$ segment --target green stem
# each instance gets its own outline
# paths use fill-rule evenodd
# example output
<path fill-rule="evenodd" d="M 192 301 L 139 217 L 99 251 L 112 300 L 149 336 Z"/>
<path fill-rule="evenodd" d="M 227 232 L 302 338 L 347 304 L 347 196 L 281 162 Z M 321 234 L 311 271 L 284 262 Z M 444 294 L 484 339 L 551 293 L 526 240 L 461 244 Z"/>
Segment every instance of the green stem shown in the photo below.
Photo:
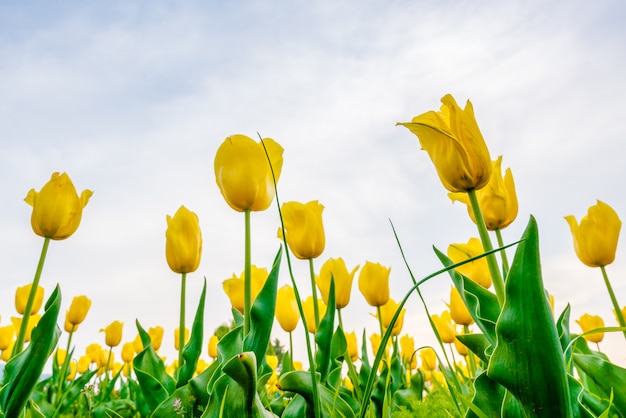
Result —
<path fill-rule="evenodd" d="M 309 267 L 310 277 L 312 289 L 313 305 L 314 309 L 315 329 L 317 330 L 319 327 L 319 313 L 318 300 L 315 279 L 315 274 L 313 262 L 313 258 L 309 258 Z"/>
<path fill-rule="evenodd" d="M 249 333 L 250 327 L 250 314 L 252 303 L 251 265 L 251 249 L 250 226 L 250 210 L 244 210 L 245 218 L 245 243 L 244 276 L 244 338 Z"/>
<path fill-rule="evenodd" d="M 494 249 L 493 248 L 479 204 L 476 196 L 476 192 L 473 188 L 467 191 L 467 192 L 472 208 L 480 236 L 484 251 L 488 252 Z M 502 306 L 504 302 L 505 292 L 504 284 L 497 261 L 494 254 L 492 253 L 486 256 L 489 269 L 500 306 Z"/>
<path fill-rule="evenodd" d="M 469 371 L 470 379 L 474 380 L 476 373 L 476 366 L 474 354 L 472 351 L 468 349 L 468 353 L 466 357 L 469 369 Z M 463 329 L 463 334 L 469 334 L 469 326 L 464 324 Z"/>
<path fill-rule="evenodd" d="M 181 289 L 180 304 L 179 327 L 179 339 L 178 362 L 177 369 L 181 368 L 183 361 L 183 349 L 185 342 L 185 311 L 186 289 L 186 274 L 184 271 L 181 275 Z"/>
<path fill-rule="evenodd" d="M 382 321 L 381 309 L 380 306 L 377 306 L 377 314 L 379 325 L 381 340 L 384 333 Z"/>
<path fill-rule="evenodd" d="M 24 343 L 32 308 L 34 302 L 45 260 L 51 237 L 45 237 L 39 261 L 29 294 L 24 314 L 21 323 L 19 331 L 12 353 L 12 358 L 22 351 Z"/>
<path fill-rule="evenodd" d="M 70 333 L 69 333 L 66 351 L 66 358 L 62 367 L 62 372 L 61 370 L 60 377 L 57 392 L 57 402 L 60 402 L 63 387 L 63 383 L 65 380 L 65 376 L 67 372 L 68 363 L 71 361 L 70 352 L 71 342 L 76 325 L 72 324 L 72 329 Z"/>
<path fill-rule="evenodd" d="M 600 267 L 606 286 L 608 291 L 611 299 L 618 322 L 621 327 L 626 327 L 626 323 L 623 315 L 618 303 L 606 272 L 605 265 Z M 626 336 L 626 331 L 623 331 L 625 338 Z"/>
<path fill-rule="evenodd" d="M 289 342 L 290 366 L 290 370 L 294 370 L 293 355 L 293 341 L 292 332 L 289 332 Z"/>
<path fill-rule="evenodd" d="M 500 253 L 502 261 L 502 263 L 503 277 L 507 277 L 509 268 L 509 264 L 508 259 L 506 252 L 506 250 L 501 250 Z M 498 227 L 495 231 L 497 239 L 498 244 L 499 248 L 504 246 L 504 244 L 502 236 L 501 231 Z"/>

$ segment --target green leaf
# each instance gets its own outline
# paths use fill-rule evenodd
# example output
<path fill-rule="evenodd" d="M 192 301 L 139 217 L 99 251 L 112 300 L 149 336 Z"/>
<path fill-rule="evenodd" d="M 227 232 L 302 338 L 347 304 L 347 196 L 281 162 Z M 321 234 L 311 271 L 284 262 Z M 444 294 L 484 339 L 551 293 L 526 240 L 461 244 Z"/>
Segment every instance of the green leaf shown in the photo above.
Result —
<path fill-rule="evenodd" d="M 412 407 L 411 403 L 417 401 L 422 401 L 424 389 L 425 389 L 425 381 L 424 376 L 421 371 L 418 370 L 411 378 L 408 388 L 395 391 L 393 395 L 393 402 L 398 406 L 402 406 L 406 408 L 410 408 Z"/>
<path fill-rule="evenodd" d="M 474 387 L 474 396 L 471 402 L 475 405 L 485 414 L 490 417 L 496 417 L 500 416 L 503 401 L 506 390 L 500 385 L 487 376 L 486 371 L 477 376 L 473 383 Z M 470 410 L 467 411 L 466 418 L 474 418 L 479 416 Z"/>
<path fill-rule="evenodd" d="M 483 334 L 461 334 L 456 336 L 458 340 L 462 343 L 471 351 L 479 357 L 480 359 L 486 363 L 488 363 L 489 359 L 487 352 L 488 349 L 491 345 L 487 339 Z"/>
<path fill-rule="evenodd" d="M 0 390 L 0 408 L 7 417 L 18 417 L 22 412 L 30 395 L 37 383 L 48 359 L 56 346 L 61 332 L 57 324 L 57 320 L 61 303 L 61 293 L 58 284 L 47 301 L 45 307 L 45 311 L 38 324 L 31 332 L 31 340 L 26 349 L 11 359 L 4 367 L 4 379 L 6 383 Z"/>
<path fill-rule="evenodd" d="M 325 314 L 320 322 L 315 334 L 315 341 L 317 345 L 317 351 L 315 357 L 315 362 L 317 365 L 317 370 L 320 374 L 321 383 L 325 383 L 328 376 L 331 360 L 331 348 L 333 336 L 335 311 L 336 311 L 334 279 L 331 277 L 329 292 L 328 302 Z"/>
<path fill-rule="evenodd" d="M 143 329 L 137 320 L 136 323 L 140 337 L 144 346 L 144 350 L 138 354 L 133 361 L 133 366 L 137 380 L 140 386 L 146 402 L 152 411 L 173 393 L 176 387 L 176 383 L 174 379 L 166 373 L 165 366 L 162 359 L 155 352 L 151 344 L 149 334 Z"/>
<path fill-rule="evenodd" d="M 543 417 L 571 416 L 572 412 L 563 355 L 558 335 L 543 285 L 539 255 L 538 231 L 535 219 L 531 217 L 521 242 L 517 248 L 505 286 L 505 301 L 496 326 L 497 341 L 489 362 L 487 373 L 490 378 L 503 386 L 519 400 L 525 413 L 530 416 Z"/>
<path fill-rule="evenodd" d="M 585 354 L 574 353 L 573 358 L 576 365 L 585 373 L 601 388 L 607 393 L 613 393 L 613 401 L 618 411 L 626 411 L 626 369 L 613 364 L 609 361 L 605 360 L 598 356 Z"/>
<path fill-rule="evenodd" d="M 249 334 L 244 337 L 243 347 L 243 351 L 253 351 L 257 359 L 264 359 L 270 339 L 274 319 L 278 278 L 282 252 L 280 249 L 276 256 L 270 273 L 262 289 L 253 304 L 250 314 L 251 318 Z"/>
<path fill-rule="evenodd" d="M 182 354 L 183 361 L 178 370 L 176 387 L 178 388 L 186 385 L 193 376 L 196 370 L 198 360 L 202 351 L 204 322 L 204 312 L 206 289 L 206 279 L 205 279 L 198 306 L 192 327 L 190 338 L 187 344 L 184 346 Z"/>
<path fill-rule="evenodd" d="M 195 404 L 195 398 L 192 389 L 189 385 L 185 385 L 176 389 L 173 393 L 156 408 L 151 415 L 151 417 L 157 418 L 161 417 L 192 416 Z"/>

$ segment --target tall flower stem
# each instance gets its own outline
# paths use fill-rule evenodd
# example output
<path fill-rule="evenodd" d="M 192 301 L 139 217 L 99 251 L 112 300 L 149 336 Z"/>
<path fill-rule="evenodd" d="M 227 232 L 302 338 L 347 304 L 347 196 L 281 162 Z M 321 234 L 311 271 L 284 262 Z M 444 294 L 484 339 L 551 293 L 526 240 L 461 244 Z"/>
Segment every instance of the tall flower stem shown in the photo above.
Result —
<path fill-rule="evenodd" d="M 505 278 L 508 274 L 509 266 L 508 258 L 506 252 L 506 250 L 501 250 L 503 251 L 500 251 L 502 261 L 502 265 L 503 275 Z M 498 227 L 495 231 L 497 239 L 498 244 L 499 248 L 504 246 L 504 244 L 502 236 L 501 231 Z"/>
<path fill-rule="evenodd" d="M 478 201 L 474 188 L 467 191 L 470 202 L 483 247 L 484 251 L 487 252 L 494 250 L 489 235 Z M 491 253 L 486 256 L 489 269 L 500 306 L 503 306 L 505 292 L 503 279 L 496 259 L 495 254 Z"/>
<path fill-rule="evenodd" d="M 294 370 L 293 355 L 294 355 L 293 350 L 293 339 L 292 332 L 289 332 L 289 345 L 290 363 L 290 370 Z"/>
<path fill-rule="evenodd" d="M 57 402 L 60 402 L 62 393 L 63 385 L 64 380 L 65 382 L 65 376 L 67 372 L 68 365 L 71 360 L 70 351 L 71 347 L 71 343 L 73 335 L 76 325 L 72 325 L 72 329 L 68 336 L 68 340 L 66 350 L 66 356 L 60 375 L 59 383 L 57 391 Z"/>
<path fill-rule="evenodd" d="M 381 310 L 380 306 L 377 306 L 377 315 L 379 324 L 381 339 L 384 334 L 384 332 L 382 320 Z"/>
<path fill-rule="evenodd" d="M 244 210 L 245 218 L 245 247 L 244 270 L 244 337 L 249 333 L 250 327 L 250 314 L 252 302 L 251 265 L 251 245 L 250 222 L 250 210 Z"/>
<path fill-rule="evenodd" d="M 33 306 L 41 275 L 50 241 L 51 237 L 45 237 L 40 257 L 34 278 L 32 283 L 27 302 L 16 341 L 12 353 L 12 357 L 13 357 L 20 353 L 23 349 L 26 333 L 28 329 L 28 324 L 31 314 L 32 306 Z"/>
<path fill-rule="evenodd" d="M 317 330 L 319 326 L 319 312 L 317 292 L 316 288 L 315 279 L 315 274 L 313 262 L 313 258 L 309 258 L 309 267 L 312 290 L 313 304 L 314 309 L 315 329 Z"/>
<path fill-rule="evenodd" d="M 470 350 L 468 350 L 468 354 L 466 357 L 469 369 L 470 378 L 473 379 L 475 378 L 476 370 L 476 365 L 474 353 Z M 464 325 L 463 328 L 463 335 L 469 334 L 470 333 L 468 325 Z"/>
<path fill-rule="evenodd" d="M 183 349 L 185 342 L 185 312 L 186 290 L 186 274 L 184 271 L 181 275 L 181 290 L 180 303 L 179 326 L 179 339 L 178 362 L 178 368 L 182 367 L 183 357 Z"/>
<path fill-rule="evenodd" d="M 626 327 L 626 323 L 623 315 L 618 303 L 606 272 L 605 266 L 601 266 L 600 268 L 609 294 L 614 308 L 615 314 L 619 323 L 620 327 Z M 623 331 L 625 338 L 626 336 L 626 331 Z"/>

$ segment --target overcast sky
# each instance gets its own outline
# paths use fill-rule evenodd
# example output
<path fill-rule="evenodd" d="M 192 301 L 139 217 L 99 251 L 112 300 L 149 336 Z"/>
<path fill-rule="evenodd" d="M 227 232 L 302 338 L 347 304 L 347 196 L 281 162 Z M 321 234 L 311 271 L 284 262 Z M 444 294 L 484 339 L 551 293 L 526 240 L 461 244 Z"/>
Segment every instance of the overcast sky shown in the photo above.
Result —
<path fill-rule="evenodd" d="M 135 318 L 146 327 L 161 325 L 166 329 L 162 352 L 174 358 L 173 331 L 178 322 L 180 278 L 167 267 L 164 254 L 166 218 L 183 205 L 199 214 L 205 247 L 200 268 L 188 278 L 188 319 L 192 319 L 204 276 L 207 280 L 208 300 L 205 318 L 207 334 L 230 319 L 229 301 L 222 289 L 222 281 L 243 269 L 243 215 L 230 209 L 219 193 L 213 174 L 213 158 L 220 143 L 230 134 L 271 137 L 285 147 L 283 172 L 278 186 L 281 201 L 321 201 L 328 244 L 316 267 L 331 257 L 343 257 L 350 268 L 367 260 L 391 266 L 391 293 L 399 301 L 411 286 L 388 221 L 395 224 L 412 268 L 418 279 L 441 267 L 431 247 L 442 249 L 478 235 L 463 206 L 451 203 L 426 153 L 421 151 L 416 137 L 395 123 L 440 106 L 440 98 L 450 92 L 462 106 L 469 98 L 493 158 L 503 154 L 503 168 L 513 168 L 520 206 L 518 220 L 503 232 L 507 241 L 518 240 L 531 214 L 538 219 L 545 286 L 555 296 L 557 312 L 572 303 L 572 332 L 581 331 L 574 321 L 584 313 L 602 315 L 608 325 L 616 325 L 600 271 L 586 267 L 576 258 L 565 214 L 580 219 L 598 198 L 626 217 L 624 146 L 626 42 L 626 4 L 621 1 L 315 1 L 57 2 L 9 1 L 0 2 L 0 231 L 0 326 L 14 314 L 14 289 L 32 280 L 43 240 L 30 229 L 30 208 L 23 200 L 30 188 L 40 189 L 54 171 L 68 172 L 78 190 L 94 190 L 77 233 L 67 240 L 51 243 L 41 282 L 48 296 L 57 282 L 62 286 L 63 313 L 75 295 L 86 294 L 94 304 L 74 340 L 81 355 L 89 342 L 105 343 L 99 331 L 115 319 L 124 321 L 124 342 L 136 337 Z M 258 266 L 269 267 L 279 246 L 277 210 L 252 215 L 252 261 Z M 343 315 L 347 330 L 376 332 L 378 326 L 354 281 L 352 300 Z M 433 343 L 432 333 L 417 298 L 410 299 L 404 330 L 415 337 L 417 346 Z M 444 310 L 451 282 L 446 275 L 423 286 L 432 313 Z M 616 262 L 607 269 L 622 307 L 626 304 L 626 250 L 620 245 Z M 601 346 L 619 364 L 626 364 L 622 334 L 607 336 Z M 303 297 L 310 294 L 307 263 L 295 263 L 295 272 Z M 275 337 L 289 341 L 276 322 Z M 279 285 L 289 282 L 284 263 Z M 305 360 L 305 350 L 299 345 L 295 357 Z"/>

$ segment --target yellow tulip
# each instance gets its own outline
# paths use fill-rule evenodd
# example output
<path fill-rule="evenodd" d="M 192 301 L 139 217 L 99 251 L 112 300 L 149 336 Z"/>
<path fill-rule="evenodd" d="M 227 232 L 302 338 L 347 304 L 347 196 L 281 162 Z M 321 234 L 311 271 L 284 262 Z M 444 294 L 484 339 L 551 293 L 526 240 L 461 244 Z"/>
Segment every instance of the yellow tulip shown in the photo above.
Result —
<path fill-rule="evenodd" d="M 353 331 L 349 333 L 345 333 L 346 340 L 347 344 L 347 350 L 349 355 L 351 359 L 351 361 L 355 362 L 359 357 L 356 333 Z"/>
<path fill-rule="evenodd" d="M 385 305 L 389 299 L 389 276 L 391 268 L 382 266 L 380 263 L 374 263 L 367 261 L 360 271 L 358 282 L 359 289 L 370 306 L 376 307 Z"/>
<path fill-rule="evenodd" d="M 409 365 L 412 365 L 416 358 L 414 339 L 406 333 L 399 340 L 401 351 L 402 358 L 405 363 Z"/>
<path fill-rule="evenodd" d="M 195 375 L 201 374 L 209 365 L 204 359 L 198 359 L 196 368 Z"/>
<path fill-rule="evenodd" d="M 281 173 L 283 162 L 283 148 L 273 140 L 269 138 L 263 139 L 263 143 L 257 142 L 247 136 L 237 134 L 227 138 L 217 150 L 214 162 L 214 169 L 217 184 L 224 198 L 230 207 L 239 212 L 249 211 L 263 211 L 269 207 L 275 195 L 275 190 L 272 175 L 272 169 L 277 183 Z"/>
<path fill-rule="evenodd" d="M 74 331 L 77 326 L 83 322 L 91 306 L 92 302 L 87 296 L 82 295 L 74 297 L 70 305 L 69 309 L 66 313 L 66 321 L 70 324 L 74 325 Z"/>
<path fill-rule="evenodd" d="M 12 340 L 6 349 L 2 350 L 2 355 L 1 353 L 0 360 L 5 362 L 7 362 L 11 359 L 13 348 L 16 340 Z"/>
<path fill-rule="evenodd" d="M 132 343 L 136 354 L 138 354 L 144 350 L 143 343 L 139 334 L 138 333 Z"/>
<path fill-rule="evenodd" d="M 4 351 L 8 349 L 11 345 L 14 340 L 16 333 L 14 325 L 11 324 L 0 327 L 0 351 Z"/>
<path fill-rule="evenodd" d="M 455 338 L 454 343 L 454 345 L 457 351 L 461 356 L 466 357 L 469 353 L 467 346 L 466 346 L 457 338 Z"/>
<path fill-rule="evenodd" d="M 223 289 L 230 300 L 232 307 L 243 313 L 244 307 L 244 276 L 245 272 L 243 272 L 238 278 L 234 273 L 232 277 L 223 281 Z M 263 268 L 257 268 L 255 265 L 251 265 L 251 302 L 252 304 L 263 287 L 268 277 L 267 269 Z"/>
<path fill-rule="evenodd" d="M 437 366 L 437 359 L 435 351 L 432 348 L 429 347 L 422 349 L 419 353 L 421 360 L 421 369 L 425 371 L 432 371 L 436 370 Z"/>
<path fill-rule="evenodd" d="M 15 304 L 16 310 L 20 315 L 24 315 L 29 295 L 32 285 L 32 283 L 17 288 L 15 294 Z M 42 305 L 44 296 L 44 289 L 39 285 L 35 294 L 35 298 L 30 313 L 31 315 L 37 313 L 40 309 Z"/>
<path fill-rule="evenodd" d="M 476 192 L 476 195 L 487 229 L 492 231 L 505 228 L 513 222 L 517 216 L 518 212 L 518 203 L 516 191 L 512 173 L 510 168 L 507 169 L 504 178 L 502 176 L 501 166 L 502 156 L 499 156 L 497 160 L 493 162 L 493 168 L 490 180 L 486 186 Z M 467 193 L 455 192 L 448 195 L 452 201 L 460 201 L 466 205 L 470 217 L 475 224 L 476 222 L 471 205 Z"/>
<path fill-rule="evenodd" d="M 174 332 L 174 334 L 175 350 L 179 351 L 180 347 L 179 346 L 180 328 L 176 328 Z M 188 342 L 189 338 L 189 329 L 185 327 L 184 332 L 184 341 L 185 345 Z"/>
<path fill-rule="evenodd" d="M 374 333 L 370 336 L 370 342 L 371 346 L 374 356 L 376 356 L 380 348 L 380 346 L 382 339 L 380 334 Z M 388 344 L 385 348 L 385 356 L 383 357 L 387 358 L 389 354 L 388 351 L 389 346 Z"/>
<path fill-rule="evenodd" d="M 174 217 L 166 216 L 167 223 L 166 236 L 166 256 L 167 262 L 171 270 L 177 273 L 188 273 L 196 271 L 200 262 L 202 250 L 202 237 L 199 225 L 199 220 L 197 215 L 183 206 L 181 206 L 174 215 Z"/>
<path fill-rule="evenodd" d="M 76 361 L 70 361 L 69 365 L 69 369 L 68 373 L 66 377 L 66 380 L 71 381 L 75 378 L 77 370 L 77 365 Z"/>
<path fill-rule="evenodd" d="M 300 319 L 300 315 L 294 291 L 292 287 L 288 285 L 285 285 L 278 289 L 276 299 L 276 307 L 275 316 L 284 332 L 291 332 L 295 330 Z"/>
<path fill-rule="evenodd" d="M 321 255 L 325 247 L 325 237 L 322 219 L 322 214 L 324 207 L 317 201 L 311 201 L 304 204 L 299 202 L 287 202 L 282 205 L 281 209 L 286 237 L 287 244 L 295 257 L 305 260 L 316 258 Z M 278 229 L 278 238 L 283 238 L 282 229 Z"/>
<path fill-rule="evenodd" d="M 80 223 L 83 209 L 87 204 L 93 192 L 89 190 L 84 190 L 79 197 L 71 180 L 67 174 L 55 172 L 51 177 L 50 181 L 43 186 L 39 192 L 31 188 L 24 201 L 33 207 L 31 218 L 31 223 L 33 230 L 37 235 L 55 240 L 63 240 L 72 235 L 77 229 Z"/>
<path fill-rule="evenodd" d="M 595 315 L 584 314 L 576 321 L 579 325 L 584 333 L 591 331 L 595 329 L 604 327 L 604 323 L 603 319 L 599 316 Z M 589 342 L 598 343 L 602 341 L 604 336 L 604 332 L 599 332 L 582 336 Z"/>
<path fill-rule="evenodd" d="M 447 344 L 454 343 L 456 339 L 456 334 L 450 313 L 447 311 L 443 311 L 441 316 L 434 314 L 431 318 L 438 332 L 442 342 Z"/>
<path fill-rule="evenodd" d="M 122 351 L 121 356 L 124 363 L 131 363 L 133 360 L 135 355 L 135 351 L 134 347 L 133 342 L 127 342 L 122 345 Z"/>
<path fill-rule="evenodd" d="M 622 317 L 626 318 L 626 306 L 625 306 L 620 310 L 622 314 Z M 613 310 L 614 316 L 615 316 L 618 323 L 619 323 L 619 319 L 615 310 Z"/>
<path fill-rule="evenodd" d="M 103 354 L 103 349 L 101 345 L 96 343 L 92 343 L 87 346 L 85 350 L 85 355 L 89 358 L 91 363 L 98 363 Z"/>
<path fill-rule="evenodd" d="M 30 342 L 31 338 L 31 334 L 32 330 L 36 327 L 38 323 L 41 318 L 41 314 L 34 314 L 29 318 L 28 326 L 26 332 L 24 342 Z M 20 329 L 22 321 L 22 317 L 11 317 L 12 324 L 16 330 Z"/>
<path fill-rule="evenodd" d="M 489 152 L 475 118 L 472 103 L 468 100 L 465 109 L 460 108 L 453 97 L 448 94 L 441 99 L 443 104 L 440 112 L 430 111 L 413 118 L 411 122 L 397 124 L 404 126 L 417 136 L 421 146 L 429 155 L 445 188 L 452 192 L 463 192 L 473 189 L 480 189 L 487 184 L 491 176 L 492 166 Z"/>
<path fill-rule="evenodd" d="M 276 371 L 278 364 L 278 357 L 275 355 L 266 355 L 266 361 L 273 371 Z"/>
<path fill-rule="evenodd" d="M 481 258 L 455 268 L 457 271 L 485 288 L 490 288 L 492 281 L 486 257 Z M 470 238 L 467 244 L 460 243 L 452 244 L 448 247 L 448 256 L 455 264 L 485 253 L 481 242 L 478 238 Z"/>
<path fill-rule="evenodd" d="M 379 319 L 382 323 L 383 328 L 386 330 L 389 326 L 393 317 L 398 309 L 399 305 L 393 299 L 389 298 L 388 302 L 380 307 L 380 317 Z M 399 316 L 394 324 L 392 331 L 392 336 L 397 336 L 401 333 L 403 325 L 404 317 L 406 310 L 404 307 L 400 312 Z"/>
<path fill-rule="evenodd" d="M 84 355 L 79 358 L 77 366 L 77 372 L 82 375 L 83 374 L 89 370 L 89 367 L 91 363 L 91 359 L 88 355 Z"/>
<path fill-rule="evenodd" d="M 588 209 L 588 214 L 581 219 L 580 224 L 577 223 L 575 217 L 571 215 L 565 217 L 570 227 L 573 238 L 575 251 L 579 259 L 585 264 L 590 267 L 603 267 L 612 263 L 614 260 L 621 227 L 621 221 L 616 212 L 607 204 L 598 200 L 596 205 L 592 206 Z"/>
<path fill-rule="evenodd" d="M 316 333 L 316 326 L 314 314 L 314 300 L 312 296 L 310 296 L 302 303 L 303 310 L 307 324 L 307 328 L 310 333 Z M 322 302 L 318 300 L 319 315 L 321 319 L 324 316 L 326 311 L 326 305 Z"/>
<path fill-rule="evenodd" d="M 450 293 L 450 302 L 449 306 L 450 312 L 451 317 L 454 322 L 459 325 L 471 325 L 474 321 L 467 308 L 456 287 L 452 286 Z"/>
<path fill-rule="evenodd" d="M 100 332 L 105 332 L 105 344 L 109 347 L 115 347 L 119 345 L 121 341 L 122 337 L 123 323 L 116 320 L 107 326 L 105 329 L 101 329 Z"/>
<path fill-rule="evenodd" d="M 349 304 L 350 300 L 352 285 L 354 276 L 359 267 L 358 265 L 349 273 L 343 258 L 330 258 L 321 266 L 319 275 L 316 278 L 316 283 L 322 296 L 324 303 L 328 304 L 328 299 L 330 287 L 331 276 L 333 277 L 335 286 L 335 300 L 337 309 L 341 309 L 345 307 Z"/>
<path fill-rule="evenodd" d="M 57 348 L 55 356 L 56 361 L 58 366 L 62 366 L 65 362 L 67 358 L 67 352 L 66 350 L 61 348 Z"/>
<path fill-rule="evenodd" d="M 208 353 L 211 358 L 216 359 L 218 356 L 218 351 L 217 347 L 219 340 L 217 336 L 216 335 L 212 335 L 209 340 L 208 347 Z"/>
<path fill-rule="evenodd" d="M 164 334 L 164 329 L 160 326 L 156 326 L 148 329 L 148 333 L 151 339 L 151 345 L 156 353 L 157 350 L 158 351 L 162 343 L 162 339 Z"/>

